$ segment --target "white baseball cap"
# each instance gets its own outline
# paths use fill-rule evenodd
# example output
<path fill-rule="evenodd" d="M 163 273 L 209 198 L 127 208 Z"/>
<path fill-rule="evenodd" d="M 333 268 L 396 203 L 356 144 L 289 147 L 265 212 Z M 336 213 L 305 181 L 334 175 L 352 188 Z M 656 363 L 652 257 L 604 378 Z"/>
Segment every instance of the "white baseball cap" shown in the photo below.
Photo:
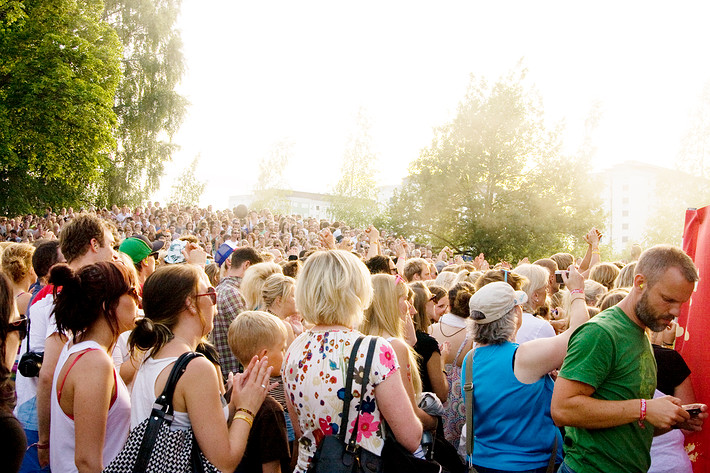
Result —
<path fill-rule="evenodd" d="M 480 324 L 487 324 L 499 319 L 512 310 L 515 306 L 524 304 L 527 300 L 527 296 L 525 292 L 521 291 L 515 291 L 507 282 L 500 281 L 490 283 L 482 287 L 470 298 L 469 305 L 471 316 L 475 323 Z"/>

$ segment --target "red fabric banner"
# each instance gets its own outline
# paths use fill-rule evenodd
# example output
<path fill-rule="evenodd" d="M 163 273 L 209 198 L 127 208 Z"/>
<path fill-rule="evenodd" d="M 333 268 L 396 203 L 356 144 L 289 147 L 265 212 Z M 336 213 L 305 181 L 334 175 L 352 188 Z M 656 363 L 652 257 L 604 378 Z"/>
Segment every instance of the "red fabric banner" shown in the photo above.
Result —
<path fill-rule="evenodd" d="M 710 405 L 710 350 L 707 345 L 710 340 L 710 260 L 710 206 L 698 209 L 688 209 L 686 213 L 683 241 L 683 249 L 692 258 L 699 270 L 700 278 L 695 291 L 689 302 L 682 307 L 680 316 L 675 348 L 681 354 L 691 370 L 691 379 L 697 401 Z M 694 473 L 710 473 L 710 421 L 706 420 L 703 431 L 686 437 L 686 449 L 693 464 Z"/>

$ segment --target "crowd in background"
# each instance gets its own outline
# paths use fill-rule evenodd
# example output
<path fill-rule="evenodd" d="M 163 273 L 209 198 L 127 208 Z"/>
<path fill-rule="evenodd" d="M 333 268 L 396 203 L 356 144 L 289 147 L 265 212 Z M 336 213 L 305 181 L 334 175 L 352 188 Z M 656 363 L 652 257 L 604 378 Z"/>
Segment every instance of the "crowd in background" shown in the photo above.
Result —
<path fill-rule="evenodd" d="M 359 426 L 358 443 L 377 454 L 383 450 L 388 430 L 417 458 L 439 461 L 449 471 L 459 471 L 467 457 L 482 471 L 546 471 L 548 460 L 558 465 L 563 459 L 562 441 L 549 413 L 552 388 L 572 331 L 600 312 L 615 306 L 631 293 L 640 248 L 634 247 L 631 263 L 602 262 L 599 245 L 602 234 L 593 227 L 585 236 L 586 254 L 557 253 L 536 261 L 489 263 L 482 254 L 468 261 L 447 247 L 436 251 L 371 226 L 363 229 L 296 215 L 281 216 L 265 210 L 162 207 L 157 202 L 134 208 L 46 210 L 43 216 L 0 217 L 1 288 L 0 334 L 5 362 L 0 370 L 0 412 L 16 412 L 23 436 L 9 417 L 1 418 L 18 443 L 5 445 L 7 455 L 23 462 L 21 471 L 45 471 L 49 463 L 55 471 L 99 471 L 119 455 L 128 432 L 148 417 L 157 385 L 167 382 L 162 371 L 185 352 L 197 351 L 205 356 L 193 362 L 177 395 L 175 422 L 193 430 L 206 459 L 223 471 L 307 471 L 324 436 L 338 434 L 344 398 L 346 347 L 353 347 L 361 333 L 372 336 L 376 358 L 359 407 L 351 406 L 352 417 L 367 419 Z M 477 451 L 466 453 L 465 404 L 466 355 L 476 348 L 479 359 L 494 348 L 511 351 L 499 360 L 535 391 L 535 412 L 496 412 L 530 391 L 518 391 L 501 399 L 492 382 L 475 388 L 489 416 L 476 421 Z M 36 377 L 19 373 L 16 396 L 10 381 L 23 352 L 44 352 L 44 364 Z M 673 348 L 675 321 L 648 336 L 659 350 Z M 77 407 L 85 387 L 98 379 L 103 383 L 90 392 L 106 394 L 101 404 Z M 674 392 L 690 376 L 686 365 L 683 378 L 663 388 L 694 403 L 693 394 Z M 14 338 L 29 318 L 32 326 L 21 350 Z M 439 449 L 427 451 L 426 431 L 439 438 Z M 81 417 L 98 412 L 103 421 L 97 426 Z M 515 434 L 517 422 L 537 430 Z M 490 364 L 492 380 L 504 369 Z M 365 361 L 358 359 L 356 369 L 365 370 Z M 20 437 L 30 446 L 25 455 Z"/>

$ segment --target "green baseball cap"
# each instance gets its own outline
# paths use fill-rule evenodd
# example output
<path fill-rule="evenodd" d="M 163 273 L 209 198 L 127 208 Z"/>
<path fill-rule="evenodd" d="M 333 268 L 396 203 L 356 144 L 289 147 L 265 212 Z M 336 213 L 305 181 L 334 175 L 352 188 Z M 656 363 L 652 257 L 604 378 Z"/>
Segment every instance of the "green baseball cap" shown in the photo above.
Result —
<path fill-rule="evenodd" d="M 153 248 L 140 238 L 132 237 L 128 237 L 119 245 L 119 251 L 128 255 L 136 265 L 149 256 L 154 253 Z"/>

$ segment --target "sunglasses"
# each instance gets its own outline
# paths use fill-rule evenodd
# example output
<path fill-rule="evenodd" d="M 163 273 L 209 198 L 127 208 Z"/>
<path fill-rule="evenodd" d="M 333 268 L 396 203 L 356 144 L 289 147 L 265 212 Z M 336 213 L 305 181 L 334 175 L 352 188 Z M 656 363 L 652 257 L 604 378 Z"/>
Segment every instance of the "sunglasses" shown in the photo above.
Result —
<path fill-rule="evenodd" d="M 26 317 L 22 317 L 22 318 L 14 322 L 9 323 L 8 333 L 14 331 L 18 331 L 20 340 L 23 340 L 27 336 L 28 320 Z"/>
<path fill-rule="evenodd" d="M 196 297 L 205 296 L 209 296 L 211 301 L 212 305 L 216 305 L 217 303 L 217 296 L 216 289 L 213 287 L 209 287 L 206 293 L 198 294 L 196 294 Z"/>

